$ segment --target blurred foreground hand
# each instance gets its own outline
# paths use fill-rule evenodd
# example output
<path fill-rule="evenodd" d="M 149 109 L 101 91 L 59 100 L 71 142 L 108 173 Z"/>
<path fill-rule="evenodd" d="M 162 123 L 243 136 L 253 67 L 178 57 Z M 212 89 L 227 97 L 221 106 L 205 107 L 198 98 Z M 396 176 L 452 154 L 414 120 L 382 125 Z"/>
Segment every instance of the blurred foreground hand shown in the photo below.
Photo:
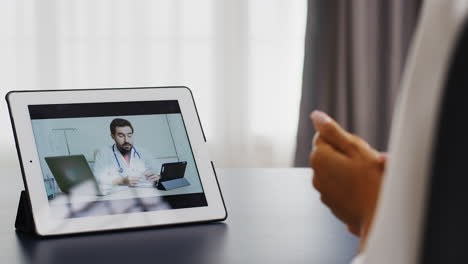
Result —
<path fill-rule="evenodd" d="M 370 147 L 368 143 L 358 136 L 349 133 L 340 127 L 334 120 L 324 113 L 319 111 L 314 111 L 310 115 L 317 132 L 314 137 L 310 158 L 310 164 L 314 171 L 313 186 L 320 192 L 322 202 L 330 208 L 334 215 L 346 224 L 351 232 L 361 237 L 364 242 L 371 224 L 379 194 L 383 173 L 386 161 L 386 154 L 382 154 Z"/>

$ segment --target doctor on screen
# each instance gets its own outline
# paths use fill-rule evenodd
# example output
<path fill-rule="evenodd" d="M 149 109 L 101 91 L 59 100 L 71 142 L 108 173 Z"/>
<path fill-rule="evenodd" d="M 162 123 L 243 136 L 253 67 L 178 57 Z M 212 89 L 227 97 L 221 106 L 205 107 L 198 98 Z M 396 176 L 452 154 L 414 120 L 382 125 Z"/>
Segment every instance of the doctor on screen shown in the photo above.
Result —
<path fill-rule="evenodd" d="M 154 183 L 160 179 L 160 175 L 155 173 L 151 165 L 152 158 L 150 154 L 139 147 L 134 145 L 134 130 L 132 125 L 127 119 L 115 118 L 110 124 L 111 137 L 115 143 L 109 146 L 103 147 L 96 153 L 94 169 L 93 172 L 100 186 L 110 186 L 121 185 L 143 187 L 152 187 Z"/>

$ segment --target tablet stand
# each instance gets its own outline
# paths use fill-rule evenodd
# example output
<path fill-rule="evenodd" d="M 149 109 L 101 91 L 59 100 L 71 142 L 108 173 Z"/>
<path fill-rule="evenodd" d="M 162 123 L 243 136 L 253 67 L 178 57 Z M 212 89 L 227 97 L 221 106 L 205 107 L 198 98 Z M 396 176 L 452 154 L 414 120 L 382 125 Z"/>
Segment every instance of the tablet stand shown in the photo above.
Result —
<path fill-rule="evenodd" d="M 35 233 L 35 228 L 30 201 L 28 193 L 24 190 L 21 192 L 17 213 L 15 223 L 15 227 L 18 231 L 30 233 Z"/>
<path fill-rule="evenodd" d="M 190 185 L 190 183 L 184 178 L 179 178 L 177 179 L 164 181 L 159 183 L 157 186 L 157 189 L 162 190 L 170 190 L 186 186 Z"/>

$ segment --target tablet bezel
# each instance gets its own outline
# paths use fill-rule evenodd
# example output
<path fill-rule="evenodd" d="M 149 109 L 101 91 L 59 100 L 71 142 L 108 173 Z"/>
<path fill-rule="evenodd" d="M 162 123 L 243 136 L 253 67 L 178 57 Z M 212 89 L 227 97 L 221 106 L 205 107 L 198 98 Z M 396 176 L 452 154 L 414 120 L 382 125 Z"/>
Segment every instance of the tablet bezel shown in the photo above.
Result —
<path fill-rule="evenodd" d="M 217 179 L 214 170 L 191 90 L 186 87 L 153 87 L 65 90 L 23 91 L 13 91 L 8 93 L 6 97 L 8 104 L 25 187 L 29 194 L 36 231 L 40 235 L 56 235 L 133 228 L 201 222 L 220 221 L 227 219 L 227 213 Z M 137 213 L 64 219 L 57 219 L 51 216 L 34 136 L 28 105 L 54 104 L 94 103 L 152 101 L 160 101 L 163 100 L 174 100 L 178 101 L 201 181 L 208 206 L 191 208 L 165 210 Z"/>

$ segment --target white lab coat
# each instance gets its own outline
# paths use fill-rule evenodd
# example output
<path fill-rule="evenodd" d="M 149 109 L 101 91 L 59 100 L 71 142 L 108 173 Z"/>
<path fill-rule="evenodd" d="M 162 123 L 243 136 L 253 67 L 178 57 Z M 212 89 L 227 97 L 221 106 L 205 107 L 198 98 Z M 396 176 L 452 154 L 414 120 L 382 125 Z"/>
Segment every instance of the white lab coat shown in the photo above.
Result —
<path fill-rule="evenodd" d="M 389 152 L 390 157 L 386 170 L 374 222 L 368 237 L 366 248 L 352 263 L 357 264 L 377 263 L 381 264 L 392 263 L 407 264 L 418 263 L 418 259 L 421 242 L 427 184 L 430 173 L 430 161 L 438 111 L 446 74 L 452 49 L 468 13 L 468 0 L 452 0 L 448 1 L 434 0 L 429 0 L 424 3 L 421 16 L 421 20 L 413 41 L 402 84 L 402 89 L 396 109 L 391 132 Z"/>
<path fill-rule="evenodd" d="M 137 176 L 141 176 L 141 184 L 149 183 L 144 176 L 145 172 L 150 172 L 157 173 L 152 166 L 153 158 L 149 153 L 142 148 L 137 146 L 132 149 L 130 155 L 130 162 L 128 165 L 123 156 L 114 144 L 102 148 L 98 150 L 95 156 L 95 160 L 93 172 L 100 187 L 106 189 L 112 186 L 113 180 L 120 177 Z"/>

